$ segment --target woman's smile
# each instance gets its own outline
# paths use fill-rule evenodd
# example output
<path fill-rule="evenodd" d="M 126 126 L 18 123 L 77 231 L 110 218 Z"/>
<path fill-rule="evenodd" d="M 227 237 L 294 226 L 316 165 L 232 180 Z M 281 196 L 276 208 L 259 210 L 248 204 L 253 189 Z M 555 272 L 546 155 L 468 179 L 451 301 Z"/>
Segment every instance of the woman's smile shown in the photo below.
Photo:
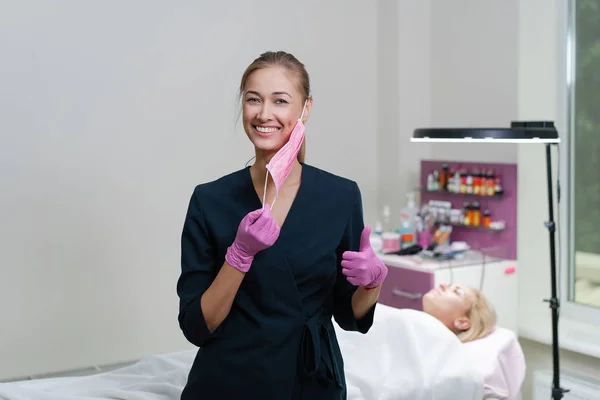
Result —
<path fill-rule="evenodd" d="M 280 131 L 281 129 L 282 128 L 271 126 L 263 126 L 255 125 L 254 128 L 255 132 L 259 135 L 263 137 L 268 137 Z"/>

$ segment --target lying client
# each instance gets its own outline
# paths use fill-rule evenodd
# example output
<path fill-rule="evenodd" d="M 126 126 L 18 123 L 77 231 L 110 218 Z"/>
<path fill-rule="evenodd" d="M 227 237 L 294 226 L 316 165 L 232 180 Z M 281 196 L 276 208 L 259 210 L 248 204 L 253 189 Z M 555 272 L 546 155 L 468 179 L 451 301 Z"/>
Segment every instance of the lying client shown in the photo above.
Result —
<path fill-rule="evenodd" d="M 341 350 L 344 356 L 344 368 L 348 386 L 348 400 L 383 399 L 409 400 L 424 399 L 453 400 L 493 398 L 502 399 L 513 398 L 520 390 L 525 371 L 524 357 L 514 333 L 496 324 L 497 317 L 494 308 L 481 292 L 465 285 L 452 285 L 442 284 L 422 296 L 422 310 L 383 305 L 377 309 L 372 327 L 367 336 L 345 331 L 340 328 L 336 330 Z"/>
<path fill-rule="evenodd" d="M 423 311 L 439 320 L 447 327 L 458 336 L 461 342 L 466 343 L 484 337 L 496 326 L 497 316 L 493 307 L 484 295 L 478 290 L 462 285 L 452 285 L 442 284 L 427 293 L 423 298 Z"/>

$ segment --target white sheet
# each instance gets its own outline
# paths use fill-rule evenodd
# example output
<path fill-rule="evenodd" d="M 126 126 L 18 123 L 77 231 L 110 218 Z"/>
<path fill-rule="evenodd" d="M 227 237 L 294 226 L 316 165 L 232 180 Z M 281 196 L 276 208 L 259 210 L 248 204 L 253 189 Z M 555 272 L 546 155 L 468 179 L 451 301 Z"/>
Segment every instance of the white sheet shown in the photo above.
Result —
<path fill-rule="evenodd" d="M 483 376 L 478 372 L 477 367 L 465 355 L 463 345 L 454 334 L 436 319 L 422 312 L 411 310 L 399 310 L 379 304 L 373 326 L 366 335 L 343 331 L 336 326 L 336 330 L 344 358 L 349 400 L 482 400 L 484 393 Z"/>
<path fill-rule="evenodd" d="M 132 365 L 108 372 L 89 376 L 79 377 L 55 378 L 16 382 L 0 384 L 0 399 L 5 400 L 120 400 L 178 400 L 185 384 L 190 367 L 196 354 L 194 350 L 164 355 L 159 355 L 146 358 Z"/>
<path fill-rule="evenodd" d="M 464 344 L 466 354 L 478 368 L 484 378 L 484 398 L 513 400 L 518 398 L 526 372 L 526 363 L 523 351 L 514 332 L 497 326 L 494 331 L 484 338 Z"/>
<path fill-rule="evenodd" d="M 483 378 L 465 356 L 458 339 L 438 321 L 426 314 L 411 310 L 399 310 L 378 304 L 374 325 L 367 335 L 343 331 L 335 324 L 344 360 L 349 400 L 481 400 L 483 396 Z M 186 381 L 188 372 L 196 352 L 192 350 L 178 353 L 148 357 L 133 365 L 108 372 L 84 377 L 56 378 L 0 384 L 0 400 L 114 400 L 118 399 L 137 400 L 178 400 Z"/>

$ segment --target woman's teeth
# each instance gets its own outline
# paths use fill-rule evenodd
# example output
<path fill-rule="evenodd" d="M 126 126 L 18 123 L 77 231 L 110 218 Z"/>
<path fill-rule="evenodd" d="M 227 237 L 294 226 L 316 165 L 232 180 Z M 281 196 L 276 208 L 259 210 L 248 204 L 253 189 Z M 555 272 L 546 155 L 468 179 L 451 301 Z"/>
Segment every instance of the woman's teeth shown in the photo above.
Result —
<path fill-rule="evenodd" d="M 271 133 L 275 132 L 279 130 L 279 128 L 268 127 L 262 127 L 256 126 L 255 128 L 258 132 L 265 133 Z"/>

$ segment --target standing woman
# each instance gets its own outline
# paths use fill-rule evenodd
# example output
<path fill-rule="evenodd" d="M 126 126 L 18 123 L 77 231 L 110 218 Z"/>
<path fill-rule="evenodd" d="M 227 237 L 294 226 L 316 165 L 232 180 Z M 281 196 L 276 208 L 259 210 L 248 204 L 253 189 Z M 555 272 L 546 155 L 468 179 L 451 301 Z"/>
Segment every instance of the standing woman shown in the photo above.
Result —
<path fill-rule="evenodd" d="M 176 288 L 180 299 L 179 324 L 186 338 L 199 349 L 181 396 L 182 400 L 213 399 L 283 400 L 292 399 L 329 400 L 347 398 L 343 361 L 332 323 L 332 316 L 342 329 L 366 333 L 372 325 L 376 303 L 387 269 L 369 246 L 370 228 L 364 228 L 361 195 L 357 184 L 304 163 L 304 126 L 312 106 L 308 75 L 303 64 L 286 52 L 266 52 L 252 62 L 243 74 L 240 86 L 244 130 L 255 148 L 256 160 L 253 165 L 196 187 L 190 201 L 182 233 L 181 274 Z"/>

